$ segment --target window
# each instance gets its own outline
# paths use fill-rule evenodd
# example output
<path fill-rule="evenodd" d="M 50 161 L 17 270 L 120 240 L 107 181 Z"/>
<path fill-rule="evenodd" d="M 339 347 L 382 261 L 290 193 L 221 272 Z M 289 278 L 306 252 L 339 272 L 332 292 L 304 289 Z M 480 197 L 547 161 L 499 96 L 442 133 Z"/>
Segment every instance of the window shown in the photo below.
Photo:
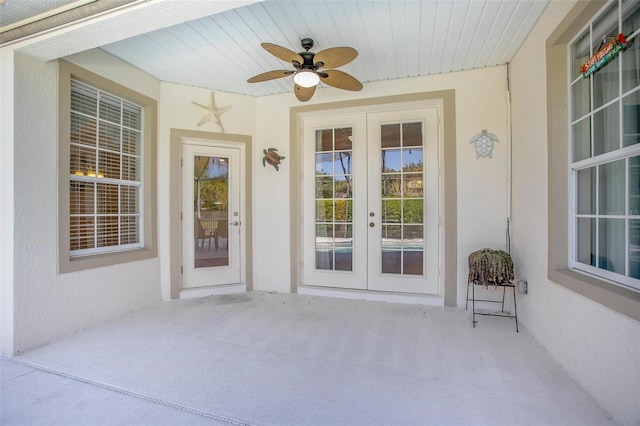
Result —
<path fill-rule="evenodd" d="M 59 272 L 68 272 L 157 257 L 156 238 L 156 153 L 157 101 L 66 61 L 60 61 L 59 66 L 59 211 Z"/>
<path fill-rule="evenodd" d="M 619 0 L 611 3 L 571 42 L 568 51 L 569 56 L 570 188 L 570 255 L 569 266 L 573 269 L 600 277 L 629 288 L 640 290 L 640 32 L 640 3 L 632 0 Z M 625 35 L 629 46 L 595 72 L 586 77 L 582 76 L 581 67 L 610 40 L 621 33 Z"/>
<path fill-rule="evenodd" d="M 70 139 L 70 253 L 71 257 L 135 248 L 140 248 L 142 239 L 140 221 L 142 183 L 141 179 L 142 155 L 141 149 L 143 110 L 137 105 L 73 79 L 71 83 Z"/>

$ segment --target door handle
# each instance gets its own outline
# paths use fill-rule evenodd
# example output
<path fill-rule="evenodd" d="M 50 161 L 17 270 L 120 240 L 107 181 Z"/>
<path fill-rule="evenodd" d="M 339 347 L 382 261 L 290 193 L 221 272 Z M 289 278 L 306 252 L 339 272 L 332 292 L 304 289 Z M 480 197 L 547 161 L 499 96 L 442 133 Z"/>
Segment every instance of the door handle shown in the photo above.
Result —
<path fill-rule="evenodd" d="M 370 222 L 369 225 L 372 229 L 375 225 L 375 223 L 374 222 Z"/>
<path fill-rule="evenodd" d="M 235 221 L 230 224 L 234 226 L 239 226 L 240 224 L 240 222 L 239 221 Z"/>

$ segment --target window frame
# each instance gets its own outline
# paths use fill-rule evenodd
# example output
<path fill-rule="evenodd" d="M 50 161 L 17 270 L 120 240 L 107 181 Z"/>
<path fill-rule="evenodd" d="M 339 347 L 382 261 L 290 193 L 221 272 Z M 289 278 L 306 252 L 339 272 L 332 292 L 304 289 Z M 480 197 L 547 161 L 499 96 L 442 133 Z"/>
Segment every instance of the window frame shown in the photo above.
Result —
<path fill-rule="evenodd" d="M 577 2 L 546 38 L 544 49 L 545 57 L 546 96 L 547 164 L 547 189 L 548 197 L 547 220 L 548 224 L 547 255 L 547 277 L 550 282 L 636 321 L 640 321 L 640 292 L 616 285 L 594 276 L 574 271 L 569 268 L 569 222 L 568 218 L 569 200 L 569 176 L 568 169 L 569 137 L 568 128 L 569 116 L 567 99 L 568 93 L 568 73 L 567 52 L 570 40 L 580 33 L 599 11 L 607 4 L 607 0 L 595 0 L 587 2 Z"/>
<path fill-rule="evenodd" d="M 640 155 L 640 144 L 624 146 L 623 121 L 623 101 L 625 97 L 640 92 L 640 88 L 636 87 L 625 92 L 622 88 L 623 81 L 622 53 L 614 59 L 618 64 L 617 90 L 615 96 L 601 102 L 601 105 L 595 105 L 595 72 L 588 77 L 589 98 L 587 111 L 575 116 L 573 89 L 585 79 L 575 69 L 574 46 L 587 36 L 589 45 L 589 57 L 594 54 L 595 39 L 594 34 L 596 24 L 608 19 L 616 23 L 616 35 L 621 32 L 624 19 L 620 0 L 615 0 L 606 3 L 568 43 L 567 54 L 567 70 L 568 136 L 569 206 L 569 256 L 568 265 L 570 269 L 579 273 L 589 274 L 612 284 L 640 291 L 640 279 L 631 277 L 629 271 L 631 264 L 629 252 L 631 243 L 629 239 L 631 225 L 629 221 L 640 219 L 639 215 L 632 215 L 628 208 L 629 186 L 629 160 Z M 624 220 L 625 239 L 623 248 L 625 270 L 624 274 L 610 271 L 600 266 L 600 227 L 603 220 Z M 623 213 L 617 212 L 611 216 L 608 212 L 601 213 L 597 194 L 601 194 L 598 176 L 603 166 L 613 164 L 619 161 L 624 161 L 624 193 L 625 207 Z M 602 153 L 595 152 L 595 115 L 617 104 L 618 113 L 618 147 Z M 588 219 L 595 220 L 595 235 L 591 236 L 592 242 L 595 237 L 596 253 L 596 266 L 578 261 L 579 253 L 577 223 L 579 219 Z M 578 172 L 587 169 L 595 170 L 594 188 L 590 194 L 595 201 L 595 210 L 587 214 L 578 211 Z M 588 120 L 590 124 L 589 138 L 590 154 L 587 158 L 573 159 L 574 125 L 584 120 Z M 640 30 L 636 30 L 633 34 L 625 34 L 629 42 L 640 42 Z"/>
<path fill-rule="evenodd" d="M 59 97 L 58 160 L 58 273 L 66 273 L 157 257 L 157 181 L 156 177 L 157 161 L 157 101 L 149 97 L 67 61 L 59 60 Z M 131 247 L 120 246 L 116 249 L 109 247 L 94 253 L 84 253 L 79 256 L 73 256 L 70 247 L 70 143 L 69 139 L 71 124 L 71 83 L 72 79 L 116 96 L 142 107 L 142 127 L 140 177 L 141 192 L 139 202 L 140 223 L 139 227 L 140 243 Z"/>

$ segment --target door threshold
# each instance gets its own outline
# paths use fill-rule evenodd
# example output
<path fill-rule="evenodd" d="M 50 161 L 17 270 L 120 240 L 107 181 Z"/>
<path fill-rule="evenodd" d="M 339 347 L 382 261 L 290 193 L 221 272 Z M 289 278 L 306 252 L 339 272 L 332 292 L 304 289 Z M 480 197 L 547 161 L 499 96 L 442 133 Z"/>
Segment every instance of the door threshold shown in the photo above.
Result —
<path fill-rule="evenodd" d="M 432 295 L 409 293 L 386 292 L 362 290 L 318 287 L 316 286 L 307 286 L 299 285 L 297 289 L 297 293 L 303 295 L 319 296 L 340 298 L 364 300 L 375 301 L 382 301 L 392 303 L 417 304 L 423 305 L 444 307 L 444 298 L 437 295 Z"/>
<path fill-rule="evenodd" d="M 230 284 L 228 285 L 219 285 L 215 286 L 201 287 L 182 289 L 179 295 L 179 299 L 187 299 L 211 296 L 216 295 L 230 294 L 244 292 L 246 291 L 246 284 Z"/>

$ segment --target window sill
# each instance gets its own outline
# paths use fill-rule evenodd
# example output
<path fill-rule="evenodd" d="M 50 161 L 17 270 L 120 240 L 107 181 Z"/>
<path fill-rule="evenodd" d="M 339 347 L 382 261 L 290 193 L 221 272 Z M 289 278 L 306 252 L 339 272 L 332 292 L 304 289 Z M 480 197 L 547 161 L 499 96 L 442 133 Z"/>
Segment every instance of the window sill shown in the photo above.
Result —
<path fill-rule="evenodd" d="M 609 308 L 636 321 L 640 321 L 640 292 L 618 286 L 607 281 L 569 269 L 557 269 L 549 271 L 548 278 L 552 281 L 570 290 Z"/>
<path fill-rule="evenodd" d="M 157 250 L 144 248 L 132 250 L 85 256 L 64 260 L 61 259 L 59 265 L 59 274 L 74 272 L 91 269 L 116 265 L 118 264 L 131 262 L 149 259 L 157 257 Z"/>

